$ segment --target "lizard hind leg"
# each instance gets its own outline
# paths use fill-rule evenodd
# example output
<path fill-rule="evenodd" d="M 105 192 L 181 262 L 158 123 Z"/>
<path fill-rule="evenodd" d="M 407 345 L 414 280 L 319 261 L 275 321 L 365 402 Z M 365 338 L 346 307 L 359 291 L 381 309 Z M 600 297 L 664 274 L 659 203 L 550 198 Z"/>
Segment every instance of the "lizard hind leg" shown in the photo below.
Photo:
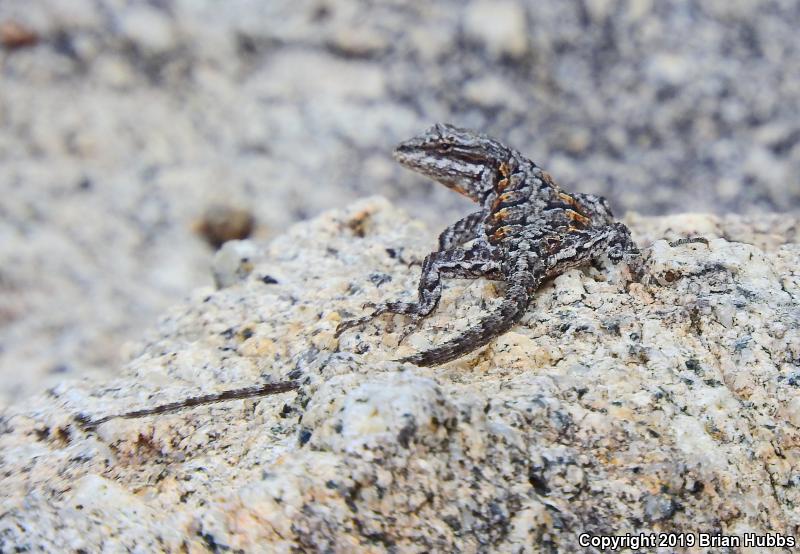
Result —
<path fill-rule="evenodd" d="M 499 265 L 487 257 L 486 253 L 479 245 L 467 250 L 459 248 L 429 254 L 424 260 L 418 288 L 418 298 L 416 302 L 393 301 L 377 305 L 372 313 L 366 316 L 340 323 L 335 333 L 335 337 L 339 337 L 346 330 L 366 324 L 374 318 L 386 313 L 406 315 L 412 318 L 412 332 L 423 318 L 429 316 L 439 303 L 442 292 L 442 278 L 476 278 L 482 276 L 492 277 L 499 273 Z M 402 339 L 409 334 L 405 333 Z"/>
<path fill-rule="evenodd" d="M 435 348 L 405 357 L 396 361 L 413 363 L 419 366 L 431 366 L 440 365 L 468 354 L 509 330 L 524 314 L 530 301 L 535 286 L 529 286 L 518 284 L 512 284 L 508 287 L 503 301 L 497 309 L 460 335 Z"/>

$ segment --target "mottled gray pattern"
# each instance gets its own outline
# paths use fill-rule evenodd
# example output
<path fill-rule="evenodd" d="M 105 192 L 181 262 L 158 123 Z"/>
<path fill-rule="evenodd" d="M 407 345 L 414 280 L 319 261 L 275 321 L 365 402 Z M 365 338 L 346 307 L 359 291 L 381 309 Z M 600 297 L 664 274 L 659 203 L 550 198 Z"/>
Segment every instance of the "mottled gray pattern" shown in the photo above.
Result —
<path fill-rule="evenodd" d="M 407 357 L 400 360 L 426 366 L 445 363 L 470 353 L 511 328 L 524 314 L 536 290 L 542 282 L 567 270 L 606 257 L 614 263 L 638 261 L 638 250 L 626 226 L 616 221 L 603 197 L 584 194 L 567 194 L 559 188 L 548 174 L 520 153 L 485 135 L 444 124 L 437 124 L 421 135 L 399 145 L 394 153 L 398 162 L 433 179 L 481 204 L 482 209 L 449 226 L 439 237 L 439 250 L 428 255 L 423 264 L 416 302 L 388 302 L 377 306 L 370 315 L 341 323 L 336 334 L 361 325 L 384 313 L 405 314 L 413 319 L 412 329 L 435 309 L 441 298 L 443 278 L 485 278 L 504 280 L 508 286 L 500 306 L 462 334 L 433 349 Z"/>

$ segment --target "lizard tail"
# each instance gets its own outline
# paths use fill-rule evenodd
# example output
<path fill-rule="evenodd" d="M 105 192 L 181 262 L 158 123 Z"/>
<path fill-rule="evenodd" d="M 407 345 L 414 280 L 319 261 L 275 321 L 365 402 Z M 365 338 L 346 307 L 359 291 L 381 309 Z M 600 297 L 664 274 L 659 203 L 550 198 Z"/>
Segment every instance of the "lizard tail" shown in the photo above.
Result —
<path fill-rule="evenodd" d="M 409 362 L 419 366 L 431 366 L 443 364 L 463 356 L 488 343 L 493 339 L 509 330 L 524 315 L 532 294 L 526 286 L 508 286 L 503 302 L 497 309 L 459 336 L 446 342 L 438 347 L 397 360 L 401 362 Z"/>

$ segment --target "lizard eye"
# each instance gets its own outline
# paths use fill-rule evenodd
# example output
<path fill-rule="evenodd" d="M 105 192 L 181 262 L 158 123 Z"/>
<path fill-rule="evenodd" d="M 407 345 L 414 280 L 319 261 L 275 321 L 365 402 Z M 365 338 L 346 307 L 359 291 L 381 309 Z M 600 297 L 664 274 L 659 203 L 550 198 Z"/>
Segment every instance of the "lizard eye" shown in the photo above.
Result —
<path fill-rule="evenodd" d="M 439 146 L 439 150 L 442 152 L 448 152 L 452 150 L 452 144 L 448 143 L 443 143 Z"/>

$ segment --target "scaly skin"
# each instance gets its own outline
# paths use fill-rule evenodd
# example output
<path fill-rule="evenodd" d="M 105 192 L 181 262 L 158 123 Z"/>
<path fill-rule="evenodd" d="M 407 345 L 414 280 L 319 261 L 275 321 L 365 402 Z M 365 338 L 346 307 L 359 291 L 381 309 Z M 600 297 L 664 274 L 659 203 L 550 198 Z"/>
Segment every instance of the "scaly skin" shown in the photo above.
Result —
<path fill-rule="evenodd" d="M 417 323 L 431 313 L 440 301 L 443 278 L 489 278 L 506 282 L 506 291 L 501 305 L 462 334 L 432 349 L 399 360 L 425 366 L 442 364 L 468 354 L 509 330 L 525 313 L 537 288 L 544 282 L 571 268 L 582 266 L 604 256 L 614 263 L 622 261 L 634 264 L 636 273 L 641 269 L 639 253 L 626 226 L 615 221 L 603 197 L 584 194 L 568 194 L 562 191 L 545 172 L 518 152 L 485 135 L 439 123 L 423 134 L 399 145 L 394 156 L 403 165 L 428 176 L 478 203 L 481 209 L 452 224 L 439 236 L 439 250 L 428 255 L 423 264 L 417 302 L 390 302 L 377 306 L 371 315 L 339 324 L 336 335 L 385 313 L 406 314 Z M 93 419 L 81 414 L 75 417 L 84 428 L 92 429 L 114 418 L 135 418 L 174 412 L 186 408 L 230 400 L 277 394 L 300 388 L 299 381 L 284 381 L 194 397 L 150 408 Z M 701 238 L 681 240 L 674 244 L 708 241 Z"/>
<path fill-rule="evenodd" d="M 424 366 L 439 365 L 469 354 L 510 329 L 524 314 L 536 290 L 541 284 L 571 268 L 587 265 L 600 258 L 639 264 L 639 252 L 626 226 L 615 221 L 604 198 L 592 195 L 565 193 L 541 168 L 518 152 L 485 135 L 445 124 L 437 124 L 421 135 L 399 145 L 394 152 L 395 159 L 404 166 L 419 172 L 464 195 L 480 205 L 481 209 L 448 227 L 439 237 L 439 250 L 428 255 L 424 261 L 416 302 L 389 302 L 377 306 L 371 315 L 340 323 L 335 336 L 351 328 L 362 325 L 385 312 L 411 316 L 415 325 L 435 309 L 441 297 L 443 278 L 487 278 L 505 281 L 507 288 L 501 305 L 462 334 L 437 347 L 398 360 Z M 461 245 L 473 241 L 467 249 Z"/>

